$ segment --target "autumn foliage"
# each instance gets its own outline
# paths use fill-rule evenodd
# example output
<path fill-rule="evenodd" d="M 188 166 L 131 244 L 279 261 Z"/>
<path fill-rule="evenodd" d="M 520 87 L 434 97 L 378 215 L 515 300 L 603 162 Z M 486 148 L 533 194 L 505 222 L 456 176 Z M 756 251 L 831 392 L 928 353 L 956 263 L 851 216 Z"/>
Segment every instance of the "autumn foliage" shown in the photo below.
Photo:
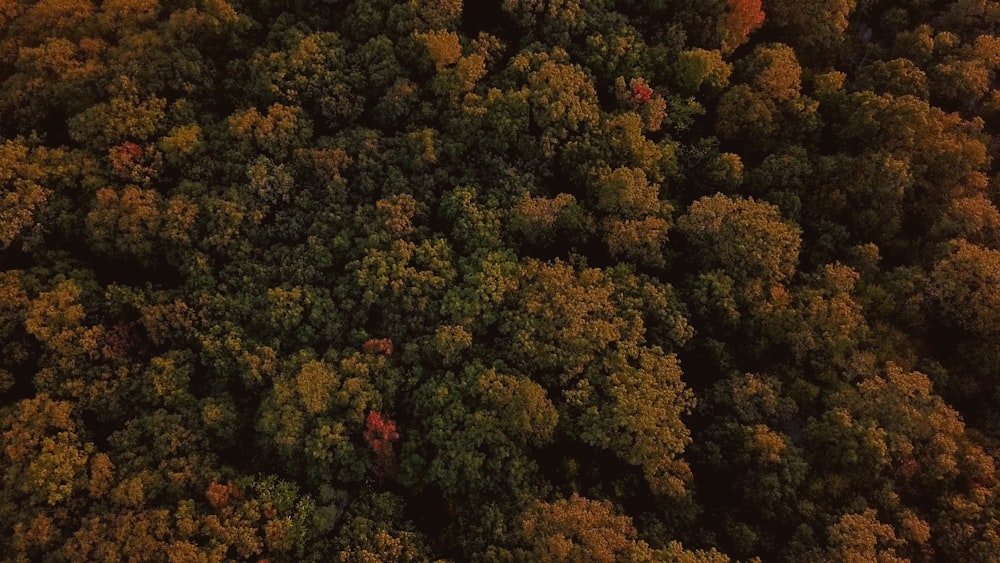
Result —
<path fill-rule="evenodd" d="M 727 0 L 727 10 L 720 18 L 718 25 L 723 53 L 730 53 L 742 44 L 746 43 L 750 34 L 764 24 L 765 14 L 761 8 L 762 0 Z"/>
<path fill-rule="evenodd" d="M 638 78 L 632 80 L 630 84 L 632 93 L 632 97 L 635 102 L 640 103 L 647 102 L 652 97 L 653 91 L 648 85 L 644 79 Z"/>
<path fill-rule="evenodd" d="M 205 496 L 211 506 L 217 509 L 227 506 L 230 502 L 232 494 L 232 489 L 231 485 L 212 482 L 206 492 Z"/>
<path fill-rule="evenodd" d="M 1000 5 L 997 0 L 373 0 L 0 0 L 0 561 L 517 562 L 988 562 L 1000 555 Z"/>
<path fill-rule="evenodd" d="M 394 472 L 395 460 L 393 448 L 393 442 L 397 441 L 400 437 L 397 431 L 395 422 L 376 411 L 370 411 L 366 419 L 363 437 L 368 446 L 375 456 L 376 460 L 374 470 L 376 475 L 380 478 L 390 478 Z"/>
<path fill-rule="evenodd" d="M 387 356 L 391 356 L 393 352 L 393 343 L 391 339 L 370 339 L 363 343 L 362 349 L 369 354 L 379 354 Z"/>

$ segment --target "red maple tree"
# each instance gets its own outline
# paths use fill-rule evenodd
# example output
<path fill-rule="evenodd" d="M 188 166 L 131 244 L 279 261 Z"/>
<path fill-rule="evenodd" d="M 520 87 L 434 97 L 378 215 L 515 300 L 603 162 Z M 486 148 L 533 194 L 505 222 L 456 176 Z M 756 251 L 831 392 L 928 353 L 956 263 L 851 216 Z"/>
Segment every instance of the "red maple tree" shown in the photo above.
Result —
<path fill-rule="evenodd" d="M 136 160 L 143 155 L 143 148 L 129 140 L 120 145 L 113 147 L 109 153 L 109 158 L 113 169 L 117 172 L 121 172 L 126 170 L 134 164 Z"/>
<path fill-rule="evenodd" d="M 765 14 L 762 9 L 762 0 L 727 0 L 727 12 L 719 19 L 719 31 L 721 36 L 722 48 L 723 53 L 730 53 L 746 41 L 750 33 L 761 27 L 765 19 Z"/>
<path fill-rule="evenodd" d="M 400 438 L 397 431 L 395 422 L 376 411 L 370 411 L 366 419 L 366 428 L 362 436 L 376 457 L 375 473 L 380 479 L 390 477 L 393 473 L 395 463 L 392 443 Z"/>
<path fill-rule="evenodd" d="M 643 78 L 637 78 L 631 80 L 630 84 L 632 89 L 632 94 L 633 100 L 640 103 L 648 101 L 652 97 L 653 91 Z"/>

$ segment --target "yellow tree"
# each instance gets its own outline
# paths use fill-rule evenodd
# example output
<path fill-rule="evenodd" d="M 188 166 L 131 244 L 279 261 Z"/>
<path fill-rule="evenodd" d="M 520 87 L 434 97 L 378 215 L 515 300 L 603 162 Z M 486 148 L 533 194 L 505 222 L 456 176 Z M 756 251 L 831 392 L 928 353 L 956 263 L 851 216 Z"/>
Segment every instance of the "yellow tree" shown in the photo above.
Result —
<path fill-rule="evenodd" d="M 53 195 L 51 190 L 43 187 L 45 170 L 34 162 L 29 148 L 19 141 L 5 141 L 0 146 L 0 250 L 7 249 L 21 234 L 41 226 L 39 219 L 48 201 Z"/>
<path fill-rule="evenodd" d="M 552 392 L 561 392 L 562 400 L 556 404 L 562 430 L 591 446 L 606 450 L 627 463 L 640 468 L 650 488 L 658 495 L 681 495 L 690 472 L 680 455 L 690 439 L 689 433 L 681 418 L 693 404 L 693 397 L 682 381 L 678 359 L 657 347 L 643 345 L 645 329 L 641 313 L 614 298 L 617 293 L 613 280 L 601 270 L 585 268 L 579 270 L 559 261 L 550 264 L 531 260 L 523 265 L 521 286 L 508 311 L 501 316 L 500 331 L 511 342 L 504 359 Z"/>
<path fill-rule="evenodd" d="M 526 546 L 513 552 L 518 558 L 542 562 L 577 562 L 590 561 L 604 563 L 619 561 L 655 561 L 652 549 L 644 542 L 636 538 L 636 532 L 630 518 L 619 514 L 609 502 L 591 500 L 574 494 L 568 499 L 561 499 L 551 503 L 538 501 L 521 515 L 519 533 Z"/>

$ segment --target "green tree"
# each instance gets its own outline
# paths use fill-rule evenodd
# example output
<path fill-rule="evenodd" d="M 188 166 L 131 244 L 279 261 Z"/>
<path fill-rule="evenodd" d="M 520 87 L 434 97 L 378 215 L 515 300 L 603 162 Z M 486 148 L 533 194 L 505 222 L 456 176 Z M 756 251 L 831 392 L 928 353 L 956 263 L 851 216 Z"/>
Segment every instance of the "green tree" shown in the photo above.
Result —
<path fill-rule="evenodd" d="M 885 93 L 900 96 L 910 95 L 925 99 L 929 97 L 930 93 L 927 74 L 911 60 L 906 58 L 896 58 L 888 61 L 874 61 L 861 69 L 855 83 L 855 87 L 859 90 L 870 90 L 880 94 Z"/>
<path fill-rule="evenodd" d="M 430 487 L 440 490 L 447 502 L 470 506 L 491 499 L 529 499 L 540 491 L 541 477 L 531 451 L 552 441 L 558 417 L 556 409 L 547 397 L 545 389 L 526 377 L 506 375 L 480 365 L 469 365 L 461 372 L 448 372 L 428 380 L 415 392 L 415 423 L 403 445 L 400 481 L 418 490 Z"/>
<path fill-rule="evenodd" d="M 1000 322 L 996 317 L 997 286 L 1000 282 L 1000 251 L 959 240 L 951 245 L 950 253 L 944 256 L 935 264 L 926 281 L 926 309 L 934 325 L 933 334 L 943 359 L 961 376 L 948 379 L 946 387 L 949 397 L 968 403 L 972 414 L 983 409 L 983 401 L 990 401 L 995 392 L 992 375 L 1000 365 L 1000 357 L 991 343 L 996 339 Z"/>
<path fill-rule="evenodd" d="M 265 397 L 258 412 L 256 425 L 262 442 L 276 453 L 283 466 L 316 484 L 353 483 L 363 480 L 371 462 L 360 440 L 367 410 L 379 406 L 380 397 L 370 381 L 367 367 L 357 356 L 345 358 L 334 364 L 312 359 L 289 363 L 274 378 L 272 388 Z"/>
<path fill-rule="evenodd" d="M 768 17 L 768 22 L 783 31 L 790 45 L 799 47 L 799 55 L 807 60 L 819 63 L 835 60 L 836 55 L 842 52 L 841 48 L 845 41 L 845 33 L 849 24 L 848 19 L 857 5 L 857 0 L 839 0 L 832 2 L 820 0 L 795 1 L 787 0 L 763 0 L 763 8 Z"/>
<path fill-rule="evenodd" d="M 737 141 L 744 143 L 750 139 L 759 139 L 764 141 L 765 146 L 773 146 L 773 139 L 778 129 L 780 121 L 778 110 L 774 102 L 762 93 L 754 91 L 751 87 L 745 84 L 739 84 L 732 87 L 721 96 L 718 106 L 718 114 L 715 129 L 721 139 Z"/>
<path fill-rule="evenodd" d="M 301 106 L 311 115 L 321 119 L 328 126 L 348 124 L 358 117 L 364 108 L 365 97 L 355 86 L 360 80 L 351 67 L 342 39 L 336 33 L 319 33 L 307 34 L 293 27 L 282 36 L 272 40 L 277 44 L 272 51 L 256 53 L 251 59 L 251 73 L 256 95 L 263 100 L 288 106 Z"/>
<path fill-rule="evenodd" d="M 809 467 L 794 436 L 801 419 L 798 408 L 780 381 L 776 377 L 754 374 L 732 375 L 718 382 L 705 394 L 696 412 L 709 421 L 701 433 L 696 433 L 691 453 L 696 495 L 704 498 L 705 519 L 719 521 L 719 544 L 734 556 L 754 556 L 780 558 L 779 554 L 816 515 L 809 505 L 806 491 L 809 475 Z M 788 525 L 793 518 L 797 525 Z"/>
<path fill-rule="evenodd" d="M 336 560 L 342 562 L 362 562 L 384 560 L 417 562 L 429 560 L 429 550 L 422 536 L 404 516 L 405 504 L 401 498 L 390 493 L 369 493 L 355 502 L 343 517 L 345 523 L 338 531 L 334 544 L 337 551 Z"/>
<path fill-rule="evenodd" d="M 720 91 L 728 85 L 732 69 L 731 65 L 723 60 L 721 51 L 716 50 L 695 49 L 681 51 L 677 63 L 678 80 L 685 89 L 693 93 L 704 87 L 713 91 Z"/>

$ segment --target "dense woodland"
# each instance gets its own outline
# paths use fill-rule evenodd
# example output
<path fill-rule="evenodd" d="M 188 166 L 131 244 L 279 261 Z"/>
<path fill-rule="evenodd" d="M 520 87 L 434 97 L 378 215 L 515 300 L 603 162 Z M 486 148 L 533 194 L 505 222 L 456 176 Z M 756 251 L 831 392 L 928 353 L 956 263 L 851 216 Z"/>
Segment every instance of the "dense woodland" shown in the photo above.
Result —
<path fill-rule="evenodd" d="M 1000 133 L 1000 0 L 468 0 L 228 0 L 0 0 L 0 561 L 375 561 L 986 562 L 1000 559 Z"/>

